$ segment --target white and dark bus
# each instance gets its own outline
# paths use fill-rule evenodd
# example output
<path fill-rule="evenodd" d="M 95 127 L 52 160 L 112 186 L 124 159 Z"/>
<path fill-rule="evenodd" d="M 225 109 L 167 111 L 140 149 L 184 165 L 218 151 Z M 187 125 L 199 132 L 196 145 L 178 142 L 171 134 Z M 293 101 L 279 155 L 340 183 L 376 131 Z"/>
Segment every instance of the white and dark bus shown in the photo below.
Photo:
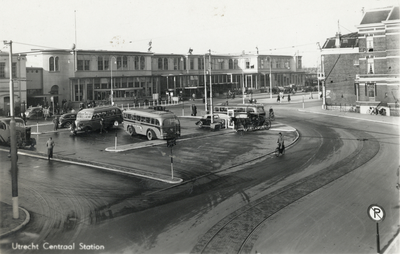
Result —
<path fill-rule="evenodd" d="M 151 109 L 131 109 L 123 111 L 123 123 L 125 131 L 132 136 L 133 135 L 145 135 L 148 140 L 157 139 L 172 139 L 180 137 L 181 132 L 180 127 L 180 122 L 178 118 L 174 113 L 167 111 L 162 111 Z"/>

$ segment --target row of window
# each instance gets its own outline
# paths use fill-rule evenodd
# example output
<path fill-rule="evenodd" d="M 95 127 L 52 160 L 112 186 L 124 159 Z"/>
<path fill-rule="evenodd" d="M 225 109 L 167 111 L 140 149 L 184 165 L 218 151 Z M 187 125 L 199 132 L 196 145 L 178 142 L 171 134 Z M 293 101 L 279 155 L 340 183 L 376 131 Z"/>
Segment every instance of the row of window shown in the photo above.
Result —
<path fill-rule="evenodd" d="M 122 69 L 145 70 L 145 56 L 133 56 L 133 67 L 128 69 L 128 56 L 106 57 L 99 56 L 97 59 L 97 70 L 101 71 L 104 70 L 110 70 L 112 66 L 110 66 L 110 60 L 115 59 L 116 70 Z M 207 69 L 239 69 L 239 59 L 228 59 L 228 65 L 225 64 L 226 60 L 221 58 L 219 59 L 213 58 L 211 61 L 211 66 L 206 66 Z M 290 68 L 290 63 L 288 59 L 273 59 L 267 58 L 265 59 L 260 59 L 259 64 L 260 68 L 263 69 L 268 67 L 275 68 Z M 205 66 L 205 59 L 201 57 L 197 58 L 189 58 L 189 70 L 196 70 L 195 61 L 197 64 L 197 70 L 204 70 Z M 183 57 L 179 58 L 175 57 L 172 62 L 173 66 L 173 70 L 186 70 L 187 63 L 187 59 Z M 158 70 L 171 70 L 169 58 L 156 58 L 156 61 Z M 77 71 L 86 71 L 90 70 L 90 60 L 78 59 L 77 62 Z M 59 57 L 57 56 L 49 58 L 49 71 L 60 71 L 59 62 Z M 255 65 L 250 62 L 250 59 L 245 59 L 244 69 L 254 69 Z"/>
<path fill-rule="evenodd" d="M 141 116 L 124 113 L 123 116 L 124 119 L 127 119 L 140 122 L 146 123 L 158 126 L 160 126 L 160 123 L 158 119 L 153 119 L 155 118 Z"/>
<path fill-rule="evenodd" d="M 5 78 L 6 76 L 6 63 L 4 62 L 0 62 L 0 78 Z M 12 77 L 14 78 L 18 77 L 16 75 L 16 71 L 17 67 L 16 63 L 13 63 L 12 66 Z"/>

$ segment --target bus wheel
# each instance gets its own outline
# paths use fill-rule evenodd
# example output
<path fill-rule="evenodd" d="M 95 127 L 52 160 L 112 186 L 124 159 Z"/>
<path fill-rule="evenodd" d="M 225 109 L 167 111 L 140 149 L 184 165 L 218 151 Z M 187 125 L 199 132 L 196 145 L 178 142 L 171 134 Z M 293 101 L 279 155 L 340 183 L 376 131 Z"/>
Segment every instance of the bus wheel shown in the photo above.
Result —
<path fill-rule="evenodd" d="M 151 130 L 147 130 L 146 135 L 148 139 L 149 140 L 150 140 L 154 139 L 155 135 L 154 131 Z"/>
<path fill-rule="evenodd" d="M 135 134 L 135 131 L 133 127 L 131 126 L 128 127 L 128 132 L 131 136 Z"/>

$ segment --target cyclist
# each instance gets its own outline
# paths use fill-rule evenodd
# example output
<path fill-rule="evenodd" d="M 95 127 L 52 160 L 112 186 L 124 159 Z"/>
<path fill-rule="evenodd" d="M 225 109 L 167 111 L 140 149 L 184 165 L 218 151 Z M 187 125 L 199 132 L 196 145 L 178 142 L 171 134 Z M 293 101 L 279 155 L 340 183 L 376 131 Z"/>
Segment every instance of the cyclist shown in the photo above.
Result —
<path fill-rule="evenodd" d="M 270 107 L 269 112 L 269 117 L 270 119 L 274 119 L 274 112 L 272 107 Z"/>
<path fill-rule="evenodd" d="M 284 138 L 281 132 L 280 131 L 279 135 L 277 143 L 278 143 L 279 154 L 282 154 L 285 148 L 284 143 Z"/>

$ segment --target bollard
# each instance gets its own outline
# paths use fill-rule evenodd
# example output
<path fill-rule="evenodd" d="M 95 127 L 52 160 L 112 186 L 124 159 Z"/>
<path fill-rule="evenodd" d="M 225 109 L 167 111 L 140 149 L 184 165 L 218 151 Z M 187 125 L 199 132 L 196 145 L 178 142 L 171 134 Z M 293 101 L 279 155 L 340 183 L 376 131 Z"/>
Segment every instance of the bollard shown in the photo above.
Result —
<path fill-rule="evenodd" d="M 115 152 L 117 148 L 117 132 L 115 135 Z"/>

